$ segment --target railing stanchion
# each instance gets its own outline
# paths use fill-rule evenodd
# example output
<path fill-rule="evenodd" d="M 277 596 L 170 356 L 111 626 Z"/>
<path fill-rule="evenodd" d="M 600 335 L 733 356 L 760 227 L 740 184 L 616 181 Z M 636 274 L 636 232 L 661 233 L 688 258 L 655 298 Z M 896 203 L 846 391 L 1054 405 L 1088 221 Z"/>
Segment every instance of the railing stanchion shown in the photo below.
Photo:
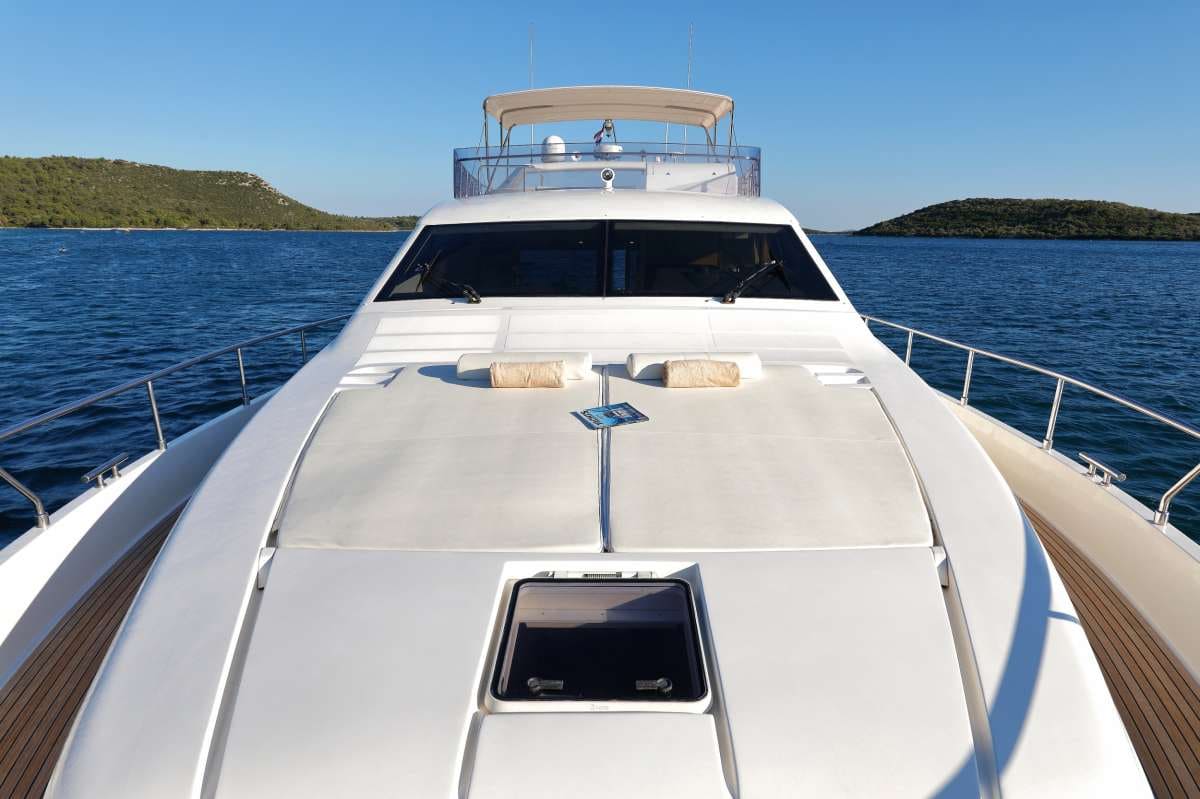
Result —
<path fill-rule="evenodd" d="M 235 349 L 239 371 L 242 405 L 249 405 L 249 398 L 245 373 L 242 349 L 239 347 Z"/>
<path fill-rule="evenodd" d="M 975 350 L 971 349 L 968 353 L 962 393 L 959 401 L 962 406 L 967 405 L 968 401 L 971 381 L 975 356 Z"/>
<path fill-rule="evenodd" d="M 300 334 L 300 340 L 302 355 L 302 364 L 307 362 L 307 346 L 306 331 L 301 329 Z"/>
<path fill-rule="evenodd" d="M 145 384 L 152 414 L 156 435 L 157 447 L 160 451 L 164 451 L 167 447 L 164 435 L 159 412 L 153 387 L 153 381 L 148 379 Z"/>
<path fill-rule="evenodd" d="M 1042 448 L 1048 451 L 1052 449 L 1056 424 L 1061 404 L 1065 383 L 1064 377 L 1057 377 L 1056 387 L 1045 436 L 1043 441 Z"/>
<path fill-rule="evenodd" d="M 1169 516 L 1169 507 L 1175 496 L 1195 478 L 1200 475 L 1200 462 L 1162 495 L 1153 518 L 1154 524 L 1165 527 Z"/>
<path fill-rule="evenodd" d="M 907 339 L 905 355 L 905 364 L 910 366 L 914 339 L 914 333 L 910 330 L 907 335 Z"/>
<path fill-rule="evenodd" d="M 0 467 L 0 478 L 21 494 L 34 505 L 37 528 L 46 529 L 49 525 L 49 517 L 39 497 L 14 477 L 6 470 Z"/>

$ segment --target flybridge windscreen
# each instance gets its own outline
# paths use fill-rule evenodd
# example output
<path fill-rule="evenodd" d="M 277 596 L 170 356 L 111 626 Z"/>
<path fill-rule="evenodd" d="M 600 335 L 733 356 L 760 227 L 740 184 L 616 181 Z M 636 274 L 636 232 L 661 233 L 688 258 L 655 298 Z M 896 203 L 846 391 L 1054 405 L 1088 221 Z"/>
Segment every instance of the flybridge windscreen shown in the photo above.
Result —
<path fill-rule="evenodd" d="M 748 297 L 836 301 L 836 294 L 790 226 L 656 221 L 574 221 L 570 222 L 502 223 L 426 226 L 378 295 L 377 301 L 458 297 L 473 302 L 483 297 L 670 296 L 713 297 Z"/>

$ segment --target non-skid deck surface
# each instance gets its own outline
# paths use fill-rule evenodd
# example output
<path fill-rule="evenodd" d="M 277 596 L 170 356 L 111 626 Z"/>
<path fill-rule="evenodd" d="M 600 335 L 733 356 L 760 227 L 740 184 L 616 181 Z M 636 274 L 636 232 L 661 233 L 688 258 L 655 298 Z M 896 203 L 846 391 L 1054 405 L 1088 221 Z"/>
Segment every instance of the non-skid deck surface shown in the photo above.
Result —
<path fill-rule="evenodd" d="M 42 797 L 75 716 L 112 640 L 146 574 L 178 516 L 178 510 L 152 530 L 121 559 L 102 578 L 63 618 L 0 692 L 0 798 Z"/>
<path fill-rule="evenodd" d="M 1029 507 L 1024 508 L 1048 552 L 1069 593 L 1100 664 L 1111 693 L 1155 794 L 1160 797 L 1200 797 L 1200 688 L 1135 609 L 1087 558 L 1072 546 L 1059 532 Z"/>

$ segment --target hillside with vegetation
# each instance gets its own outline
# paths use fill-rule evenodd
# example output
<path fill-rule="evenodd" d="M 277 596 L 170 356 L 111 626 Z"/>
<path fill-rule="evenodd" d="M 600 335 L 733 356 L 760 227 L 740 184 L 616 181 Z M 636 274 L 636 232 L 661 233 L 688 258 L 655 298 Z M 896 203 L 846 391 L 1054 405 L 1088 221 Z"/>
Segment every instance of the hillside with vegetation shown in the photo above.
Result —
<path fill-rule="evenodd" d="M 940 203 L 858 230 L 855 235 L 996 238 L 1165 240 L 1200 240 L 1200 213 L 1174 213 L 1104 201 L 1045 199 L 1001 199 L 977 198 Z"/>
<path fill-rule="evenodd" d="M 279 192 L 262 178 L 248 172 L 182 170 L 121 160 L 63 157 L 27 158 L 0 156 L 0 227 L 114 227 L 283 229 L 290 230 L 392 230 L 413 228 L 417 216 L 374 218 L 329 214 L 303 204 Z"/>

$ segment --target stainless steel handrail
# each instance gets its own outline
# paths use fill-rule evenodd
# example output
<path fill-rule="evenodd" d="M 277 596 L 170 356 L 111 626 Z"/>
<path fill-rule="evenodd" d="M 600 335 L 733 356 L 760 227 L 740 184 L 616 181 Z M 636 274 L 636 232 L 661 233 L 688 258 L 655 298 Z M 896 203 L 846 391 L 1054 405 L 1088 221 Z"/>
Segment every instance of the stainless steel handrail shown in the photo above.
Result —
<path fill-rule="evenodd" d="M 868 327 L 873 322 L 907 333 L 904 362 L 911 366 L 913 340 L 915 335 L 968 353 L 962 391 L 959 400 L 960 405 L 967 405 L 975 358 L 981 356 L 1022 368 L 1055 379 L 1055 391 L 1042 448 L 1048 450 L 1053 448 L 1054 434 L 1065 386 L 1071 385 L 1127 408 L 1200 441 L 1200 430 L 1163 412 L 1157 411 L 1120 395 L 1066 374 L 1015 358 L 965 344 L 911 327 L 868 315 L 861 315 Z M 1161 496 L 1153 518 L 1154 525 L 1165 526 L 1168 520 L 1170 504 L 1177 494 L 1200 474 L 1199 463 Z"/>
<path fill-rule="evenodd" d="M 106 483 L 104 474 L 111 471 L 110 480 L 114 480 L 121 476 L 120 468 L 129 458 L 129 453 L 120 453 L 81 476 L 80 482 L 85 484 L 93 481 L 97 481 L 97 488 L 103 488 Z"/>
<path fill-rule="evenodd" d="M 1127 479 L 1125 474 L 1083 452 L 1079 452 L 1078 457 L 1087 467 L 1087 473 L 1094 481 L 1103 486 L 1108 486 L 1115 480 L 1122 483 Z"/>
<path fill-rule="evenodd" d="M 18 435 L 81 410 L 102 401 L 144 386 L 147 392 L 155 431 L 157 448 L 163 450 L 167 449 L 153 383 L 172 374 L 230 353 L 236 353 L 242 402 L 247 405 L 251 400 L 246 383 L 243 350 L 260 343 L 299 333 L 301 338 L 302 364 L 307 360 L 308 352 L 306 332 L 312 329 L 348 319 L 352 314 L 348 313 L 267 333 L 193 357 L 56 408 L 0 430 L 0 443 Z M 49 526 L 49 518 L 40 499 L 7 471 L 0 467 L 0 479 L 20 493 L 33 504 L 37 515 L 37 527 L 42 528 Z"/>

